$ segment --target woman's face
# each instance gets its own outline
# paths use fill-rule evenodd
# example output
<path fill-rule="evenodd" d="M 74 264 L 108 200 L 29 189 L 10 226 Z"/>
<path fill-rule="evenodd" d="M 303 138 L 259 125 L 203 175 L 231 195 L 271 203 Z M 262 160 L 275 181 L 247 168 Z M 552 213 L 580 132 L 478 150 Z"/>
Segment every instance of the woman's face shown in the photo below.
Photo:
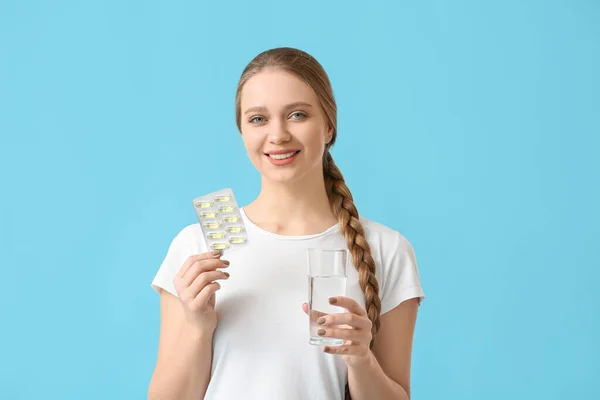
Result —
<path fill-rule="evenodd" d="M 251 77 L 243 87 L 240 100 L 241 114 L 241 129 L 243 141 L 251 161 L 265 180 L 281 183 L 296 180 L 310 173 L 322 173 L 322 159 L 326 144 L 330 142 L 332 130 L 328 126 L 325 117 L 314 92 L 311 87 L 290 73 L 275 69 L 267 69 Z"/>

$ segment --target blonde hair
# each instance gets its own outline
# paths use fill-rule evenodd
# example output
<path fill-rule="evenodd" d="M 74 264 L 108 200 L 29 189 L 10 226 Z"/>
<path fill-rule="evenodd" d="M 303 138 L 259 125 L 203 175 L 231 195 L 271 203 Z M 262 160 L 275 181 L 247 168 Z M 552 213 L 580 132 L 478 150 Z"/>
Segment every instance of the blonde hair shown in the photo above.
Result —
<path fill-rule="evenodd" d="M 241 133 L 241 114 L 240 103 L 242 89 L 249 78 L 267 68 L 275 68 L 291 73 L 309 85 L 315 92 L 328 124 L 333 130 L 332 140 L 327 144 L 323 160 L 323 170 L 326 189 L 333 214 L 338 219 L 339 225 L 359 275 L 359 283 L 365 298 L 365 308 L 372 325 L 372 339 L 369 348 L 373 347 L 375 336 L 380 326 L 379 318 L 381 309 L 381 302 L 379 296 L 379 285 L 375 274 L 376 266 L 353 200 L 352 194 L 346 184 L 341 172 L 334 162 L 329 149 L 334 145 L 337 134 L 337 107 L 328 75 L 319 62 L 313 57 L 302 50 L 286 47 L 281 47 L 265 51 L 257 55 L 246 67 L 243 71 L 237 88 L 235 102 L 236 123 Z M 348 384 L 346 390 L 346 399 L 350 398 Z"/>

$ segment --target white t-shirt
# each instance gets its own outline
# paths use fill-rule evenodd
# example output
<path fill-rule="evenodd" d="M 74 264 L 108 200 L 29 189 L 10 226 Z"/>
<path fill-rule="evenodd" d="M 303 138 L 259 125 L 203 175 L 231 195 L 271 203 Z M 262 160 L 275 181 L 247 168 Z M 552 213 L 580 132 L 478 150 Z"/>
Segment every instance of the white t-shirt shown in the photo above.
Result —
<path fill-rule="evenodd" d="M 284 236 L 266 231 L 251 222 L 241 207 L 241 213 L 247 228 L 249 241 L 246 245 L 222 256 L 231 265 L 225 270 L 231 274 L 229 280 L 219 280 L 221 287 L 216 296 L 218 325 L 214 335 L 212 373 L 205 400 L 255 399 L 316 400 L 343 400 L 347 376 L 347 368 L 340 356 L 324 353 L 321 346 L 309 344 L 308 316 L 302 311 L 302 303 L 308 300 L 308 285 L 306 259 L 304 252 L 305 248 L 347 248 L 337 224 L 319 234 L 299 236 Z M 360 217 L 376 264 L 376 275 L 379 283 L 383 314 L 410 298 L 424 298 L 412 245 L 399 233 L 383 225 Z M 177 296 L 172 279 L 188 256 L 208 251 L 198 223 L 184 227 L 172 242 L 166 256 L 151 285 L 158 292 L 160 287 Z M 364 305 L 364 297 L 358 282 L 358 274 L 351 261 L 348 269 L 347 296 Z"/>

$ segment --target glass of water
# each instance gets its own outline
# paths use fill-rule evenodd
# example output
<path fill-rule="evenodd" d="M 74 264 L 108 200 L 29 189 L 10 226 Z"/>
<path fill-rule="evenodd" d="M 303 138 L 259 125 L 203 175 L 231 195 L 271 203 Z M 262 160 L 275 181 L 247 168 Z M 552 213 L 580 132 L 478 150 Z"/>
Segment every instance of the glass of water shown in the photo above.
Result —
<path fill-rule="evenodd" d="M 347 265 L 348 257 L 348 253 L 347 249 L 306 249 L 307 254 L 309 289 L 308 314 L 309 312 L 309 328 L 310 336 L 309 343 L 313 345 L 332 345 L 336 346 L 344 343 L 343 339 L 319 336 L 317 332 L 321 327 L 316 321 L 321 317 L 330 314 L 346 312 L 345 308 L 334 306 L 329 303 L 329 297 L 346 296 Z"/>

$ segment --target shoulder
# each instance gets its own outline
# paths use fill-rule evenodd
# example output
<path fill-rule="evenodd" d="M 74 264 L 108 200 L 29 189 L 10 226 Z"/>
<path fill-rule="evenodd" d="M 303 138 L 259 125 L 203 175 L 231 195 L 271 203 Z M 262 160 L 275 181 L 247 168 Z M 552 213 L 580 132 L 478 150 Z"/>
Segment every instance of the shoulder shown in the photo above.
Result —
<path fill-rule="evenodd" d="M 388 254 L 393 253 L 413 253 L 414 251 L 412 244 L 410 242 L 401 232 L 379 222 L 361 216 L 360 221 L 363 226 L 365 233 L 365 237 L 373 251 L 376 249 Z"/>
<path fill-rule="evenodd" d="M 179 250 L 187 252 L 196 253 L 203 252 L 206 246 L 203 237 L 202 231 L 198 223 L 186 225 L 177 232 L 171 241 L 170 250 Z"/>
<path fill-rule="evenodd" d="M 163 289 L 176 296 L 178 296 L 173 284 L 173 278 L 187 259 L 193 255 L 205 252 L 206 245 L 199 224 L 190 224 L 179 229 L 171 240 L 162 262 L 152 282 L 152 287 L 159 292 Z"/>
<path fill-rule="evenodd" d="M 365 238 L 369 245 L 372 256 L 376 263 L 375 274 L 380 287 L 380 296 L 382 303 L 381 313 L 383 314 L 391 310 L 404 301 L 414 297 L 419 298 L 419 304 L 424 298 L 424 293 L 421 285 L 417 260 L 413 246 L 405 236 L 397 230 L 376 221 L 361 217 L 361 222 L 365 232 Z"/>

